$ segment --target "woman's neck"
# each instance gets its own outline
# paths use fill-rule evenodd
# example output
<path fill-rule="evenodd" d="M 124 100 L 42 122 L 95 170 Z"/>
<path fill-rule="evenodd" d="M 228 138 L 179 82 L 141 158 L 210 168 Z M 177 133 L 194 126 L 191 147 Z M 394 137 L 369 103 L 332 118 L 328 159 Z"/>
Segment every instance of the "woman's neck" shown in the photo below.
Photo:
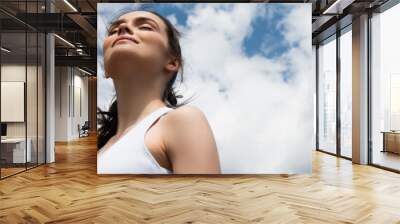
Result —
<path fill-rule="evenodd" d="M 126 82 L 114 80 L 114 84 L 116 91 L 117 99 L 118 121 L 118 126 L 116 136 L 120 136 L 131 126 L 140 121 L 149 114 L 161 107 L 166 105 L 161 98 L 161 87 L 159 84 L 152 82 L 146 82 L 149 83 L 154 83 L 151 85 L 147 85 L 142 82 Z"/>

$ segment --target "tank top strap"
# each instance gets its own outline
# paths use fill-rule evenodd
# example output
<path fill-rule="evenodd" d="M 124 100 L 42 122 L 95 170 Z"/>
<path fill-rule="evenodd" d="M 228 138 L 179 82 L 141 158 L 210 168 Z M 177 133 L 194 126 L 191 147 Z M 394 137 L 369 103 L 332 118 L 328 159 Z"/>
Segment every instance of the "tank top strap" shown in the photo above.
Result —
<path fill-rule="evenodd" d="M 147 131 L 154 122 L 163 115 L 172 110 L 174 109 L 165 106 L 158 109 L 152 113 L 144 120 L 142 125 L 141 130 L 143 130 L 143 134 Z"/>
<path fill-rule="evenodd" d="M 139 135 L 142 142 L 142 150 L 143 150 L 145 154 L 152 163 L 158 169 L 162 171 L 162 173 L 169 174 L 173 172 L 161 166 L 160 165 L 147 147 L 144 140 L 145 136 L 146 133 L 153 124 L 162 116 L 173 109 L 165 106 L 156 110 L 156 111 L 151 114 L 147 118 L 143 123 L 140 129 L 140 135 Z"/>

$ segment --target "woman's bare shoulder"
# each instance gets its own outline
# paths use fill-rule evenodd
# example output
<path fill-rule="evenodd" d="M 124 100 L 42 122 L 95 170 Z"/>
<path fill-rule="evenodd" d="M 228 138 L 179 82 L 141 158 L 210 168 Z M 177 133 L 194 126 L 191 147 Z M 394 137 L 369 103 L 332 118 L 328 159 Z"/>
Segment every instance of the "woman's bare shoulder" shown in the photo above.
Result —
<path fill-rule="evenodd" d="M 193 121 L 191 122 L 198 121 L 206 118 L 204 114 L 198 107 L 190 105 L 184 105 L 173 110 L 168 113 L 168 119 L 175 122 L 188 122 Z"/>
<path fill-rule="evenodd" d="M 172 161 L 174 173 L 181 173 L 192 174 L 199 173 L 203 174 L 220 173 L 219 161 L 216 143 L 210 126 L 205 116 L 201 110 L 194 106 L 185 105 L 169 112 L 165 117 L 165 128 L 163 132 L 163 144 L 170 160 Z"/>
<path fill-rule="evenodd" d="M 185 173 L 208 173 L 216 171 L 219 172 L 218 157 L 215 140 L 210 126 L 206 117 L 200 109 L 194 106 L 187 105 L 178 108 L 168 113 L 165 120 L 166 126 L 164 138 L 165 147 L 169 153 L 171 159 L 175 162 L 174 166 L 177 171 L 181 171 Z"/>
<path fill-rule="evenodd" d="M 171 134 L 174 133 L 181 136 L 183 135 L 187 136 L 188 135 L 196 135 L 200 131 L 204 131 L 205 128 L 208 129 L 209 125 L 207 118 L 201 110 L 195 106 L 189 105 L 184 105 L 173 110 L 168 113 L 165 117 L 165 127 Z"/>

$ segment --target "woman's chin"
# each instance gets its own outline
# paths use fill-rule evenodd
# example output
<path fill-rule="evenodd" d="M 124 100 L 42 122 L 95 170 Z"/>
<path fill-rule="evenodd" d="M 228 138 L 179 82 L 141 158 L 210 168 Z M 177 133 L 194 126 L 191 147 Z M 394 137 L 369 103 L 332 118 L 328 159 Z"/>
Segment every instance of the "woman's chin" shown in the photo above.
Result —
<path fill-rule="evenodd" d="M 135 58 L 139 56 L 137 47 L 132 45 L 133 44 L 120 44 L 113 47 L 113 48 L 108 50 L 105 54 L 105 57 L 109 57 L 110 59 L 117 58 L 120 60 L 120 59 L 128 57 L 129 58 Z"/>
<path fill-rule="evenodd" d="M 125 76 L 125 72 L 126 73 L 131 76 L 132 71 L 147 70 L 153 64 L 156 59 L 154 55 L 140 54 L 136 51 L 131 48 L 124 46 L 125 47 L 119 46 L 104 54 L 104 64 L 106 73 L 112 78 L 120 78 Z"/>
<path fill-rule="evenodd" d="M 106 73 L 110 75 L 108 76 L 114 79 L 119 79 L 132 74 L 132 71 L 144 69 L 140 67 L 144 66 L 143 65 L 143 60 L 139 60 L 141 59 L 137 57 L 137 55 L 133 56 L 132 54 L 118 54 L 118 56 L 114 55 L 104 64 Z"/>

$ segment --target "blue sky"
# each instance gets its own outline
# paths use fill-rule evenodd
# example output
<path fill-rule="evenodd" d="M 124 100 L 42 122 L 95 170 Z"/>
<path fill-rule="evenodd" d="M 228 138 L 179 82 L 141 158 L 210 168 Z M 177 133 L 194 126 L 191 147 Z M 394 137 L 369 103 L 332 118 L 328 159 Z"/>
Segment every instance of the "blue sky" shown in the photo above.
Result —
<path fill-rule="evenodd" d="M 111 79 L 104 79 L 102 52 L 101 48 L 105 35 L 105 26 L 118 15 L 145 5 L 145 9 L 156 11 L 171 21 L 183 35 L 180 41 L 185 64 L 184 82 L 176 84 L 177 91 L 184 96 L 183 101 L 194 96 L 190 104 L 201 109 L 207 117 L 215 135 L 223 173 L 302 173 L 311 171 L 311 150 L 313 146 L 313 99 L 314 80 L 311 55 L 311 4 L 223 3 L 150 3 L 144 4 L 130 3 L 124 4 L 98 3 L 98 106 L 104 110 L 108 107 L 114 94 Z"/>
<path fill-rule="evenodd" d="M 290 10 L 290 5 L 284 4 L 261 4 L 265 9 L 265 16 L 257 17 L 251 24 L 253 31 L 247 35 L 242 44 L 242 48 L 246 55 L 250 57 L 259 54 L 268 57 L 279 57 L 289 48 L 288 43 L 282 41 L 284 34 L 279 26 L 279 22 L 284 18 L 286 13 Z M 121 12 L 129 11 L 131 9 L 146 9 L 155 11 L 164 16 L 169 16 L 173 15 L 176 19 L 177 24 L 182 27 L 186 27 L 188 16 L 191 12 L 197 3 L 156 4 L 152 3 L 148 3 L 146 4 L 129 4 L 128 7 L 120 7 L 116 9 L 112 9 L 113 13 L 111 17 L 109 15 L 109 10 L 99 10 L 99 15 L 103 17 L 106 22 L 108 22 Z M 265 45 L 269 48 L 267 50 Z"/>

